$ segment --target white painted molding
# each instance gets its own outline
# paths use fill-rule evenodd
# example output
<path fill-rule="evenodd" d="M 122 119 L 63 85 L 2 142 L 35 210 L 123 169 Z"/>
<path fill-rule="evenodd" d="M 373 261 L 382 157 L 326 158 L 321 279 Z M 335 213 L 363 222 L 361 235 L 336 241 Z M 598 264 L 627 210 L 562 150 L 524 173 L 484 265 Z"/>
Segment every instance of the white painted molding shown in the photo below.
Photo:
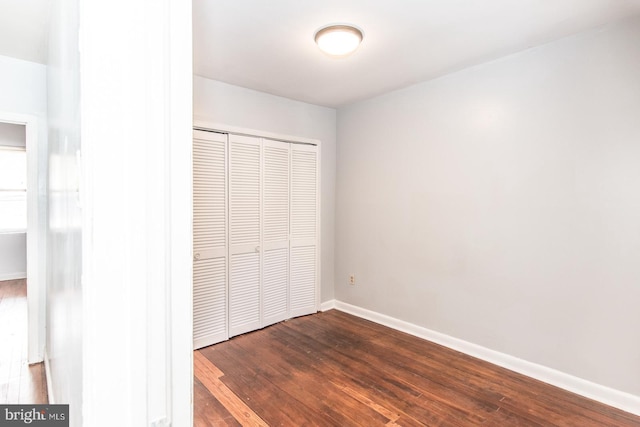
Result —
<path fill-rule="evenodd" d="M 17 272 L 13 273 L 6 273 L 0 274 L 0 281 L 14 280 L 21 279 L 26 279 L 27 277 L 27 273 L 25 272 Z"/>
<path fill-rule="evenodd" d="M 55 396 L 54 395 L 52 382 L 51 378 L 52 378 L 48 354 L 45 348 L 44 355 L 44 364 L 46 380 L 48 400 L 48 404 L 56 404 Z"/>
<path fill-rule="evenodd" d="M 636 415 L 640 415 L 640 397 L 588 381 L 563 372 L 478 345 L 401 320 L 360 307 L 335 300 L 333 300 L 322 304 L 323 310 L 331 308 L 329 302 L 336 309 L 441 345 L 547 383 Z"/>
<path fill-rule="evenodd" d="M 315 139 L 277 133 L 223 124 L 209 121 L 205 118 L 194 115 L 193 128 L 197 130 L 205 130 L 242 135 L 252 136 L 294 143 L 302 143 L 314 145 L 320 147 L 322 141 Z"/>
<path fill-rule="evenodd" d="M 336 300 L 334 299 L 327 301 L 321 303 L 320 311 L 324 312 L 336 308 Z M 347 310 L 342 310 L 345 311 Z"/>

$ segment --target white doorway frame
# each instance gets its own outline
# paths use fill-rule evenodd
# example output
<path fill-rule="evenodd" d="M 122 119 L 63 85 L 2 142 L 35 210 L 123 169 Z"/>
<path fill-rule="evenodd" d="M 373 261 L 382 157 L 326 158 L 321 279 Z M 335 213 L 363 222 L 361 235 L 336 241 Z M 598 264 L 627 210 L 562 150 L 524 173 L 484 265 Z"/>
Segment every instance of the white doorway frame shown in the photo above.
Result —
<path fill-rule="evenodd" d="M 0 111 L 0 122 L 25 126 L 27 162 L 27 288 L 28 332 L 28 364 L 42 362 L 44 358 L 45 336 L 45 281 L 40 279 L 44 277 L 45 267 L 45 260 L 40 258 L 40 247 L 43 243 L 39 225 L 41 220 L 40 215 L 38 184 L 38 162 L 39 158 L 38 147 L 38 119 L 33 115 L 19 114 Z"/>

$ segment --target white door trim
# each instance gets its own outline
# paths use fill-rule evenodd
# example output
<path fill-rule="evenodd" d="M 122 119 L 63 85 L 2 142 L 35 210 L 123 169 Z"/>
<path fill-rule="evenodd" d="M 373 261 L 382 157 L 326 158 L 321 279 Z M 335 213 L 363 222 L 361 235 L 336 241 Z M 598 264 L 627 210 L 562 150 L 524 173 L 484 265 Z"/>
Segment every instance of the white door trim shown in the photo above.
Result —
<path fill-rule="evenodd" d="M 166 208 L 170 224 L 170 246 L 169 261 L 170 267 L 168 331 L 170 338 L 168 352 L 169 359 L 168 374 L 170 379 L 168 419 L 171 425 L 176 427 L 193 425 L 193 325 L 192 307 L 193 303 L 192 282 L 193 278 L 192 243 L 192 222 L 193 212 L 192 189 L 192 107 L 193 103 L 192 36 L 192 1 L 166 0 L 167 5 L 166 14 L 168 29 L 165 38 L 168 50 L 166 69 L 167 75 L 166 88 L 169 99 L 168 148 L 168 161 L 169 170 L 168 185 L 171 195 L 170 203 Z"/>

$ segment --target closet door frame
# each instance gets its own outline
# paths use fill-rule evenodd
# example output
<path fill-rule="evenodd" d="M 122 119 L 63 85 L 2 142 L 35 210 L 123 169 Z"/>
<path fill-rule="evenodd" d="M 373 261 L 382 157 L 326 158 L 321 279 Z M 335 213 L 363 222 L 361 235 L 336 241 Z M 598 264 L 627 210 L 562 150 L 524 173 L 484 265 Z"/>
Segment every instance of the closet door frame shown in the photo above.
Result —
<path fill-rule="evenodd" d="M 317 204 L 316 227 L 317 244 L 316 251 L 316 293 L 315 302 L 316 310 L 320 312 L 321 306 L 321 256 L 322 250 L 321 227 L 321 210 L 322 212 L 321 197 L 322 193 L 321 188 L 322 184 L 321 173 L 322 158 L 321 141 L 316 139 L 288 135 L 248 128 L 234 126 L 213 122 L 203 119 L 195 118 L 193 124 L 193 129 L 197 130 L 210 131 L 222 133 L 250 136 L 279 141 L 297 144 L 317 145 L 317 171 L 316 190 Z"/>

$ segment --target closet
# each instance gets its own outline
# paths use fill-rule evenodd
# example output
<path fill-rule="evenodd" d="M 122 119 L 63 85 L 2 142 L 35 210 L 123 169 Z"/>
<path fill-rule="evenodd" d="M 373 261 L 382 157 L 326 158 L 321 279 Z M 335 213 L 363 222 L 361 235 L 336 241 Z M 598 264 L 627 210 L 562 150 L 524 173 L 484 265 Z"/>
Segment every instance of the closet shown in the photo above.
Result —
<path fill-rule="evenodd" d="M 223 133 L 196 129 L 193 134 L 193 217 L 194 348 L 200 348 L 293 317 L 317 312 L 319 259 L 319 191 L 318 144 L 229 133 Z"/>

